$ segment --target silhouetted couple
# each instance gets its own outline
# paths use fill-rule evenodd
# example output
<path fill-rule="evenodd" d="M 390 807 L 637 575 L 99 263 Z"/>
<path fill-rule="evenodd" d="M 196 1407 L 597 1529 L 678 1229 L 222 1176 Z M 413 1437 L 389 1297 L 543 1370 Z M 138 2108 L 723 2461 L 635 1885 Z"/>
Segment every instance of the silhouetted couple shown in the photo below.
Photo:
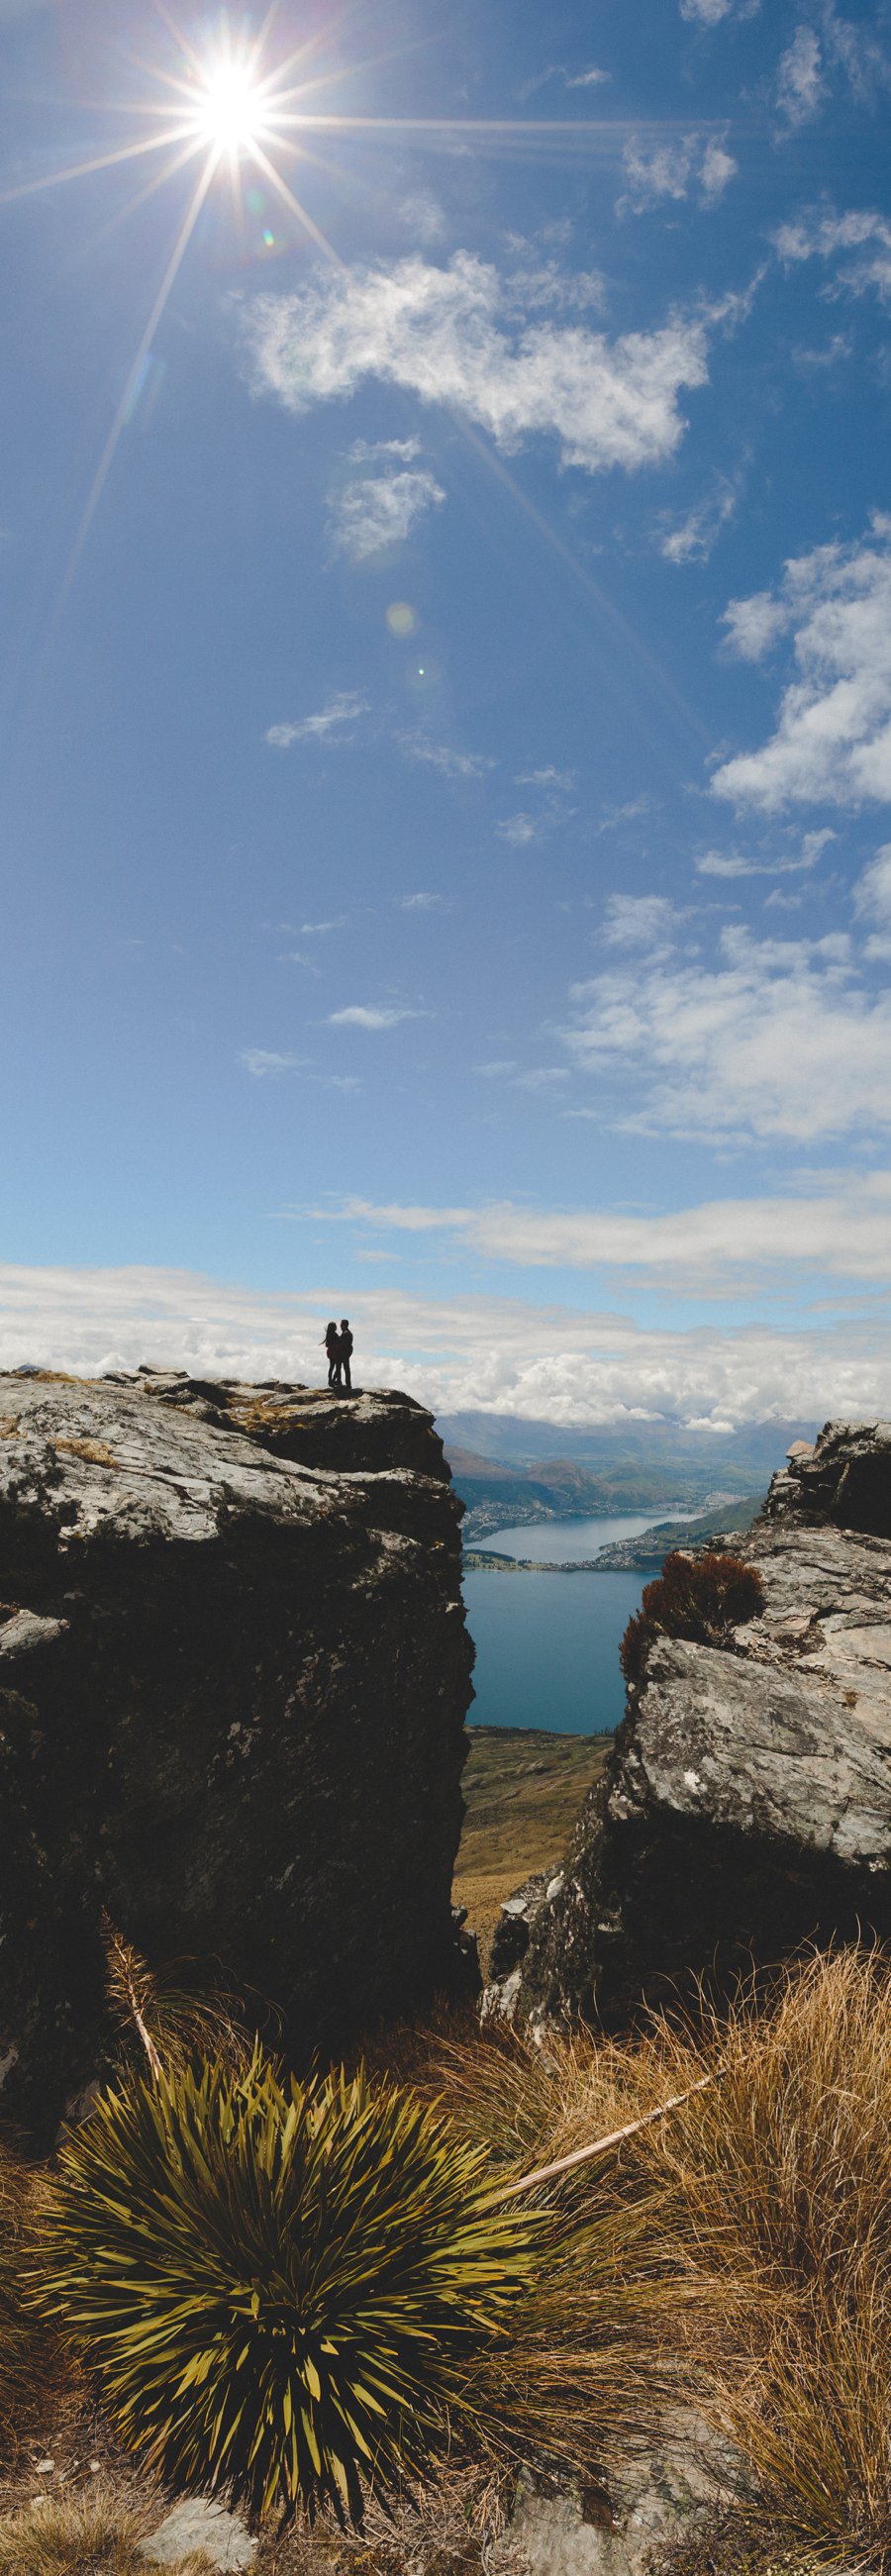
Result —
<path fill-rule="evenodd" d="M 328 1323 L 323 1343 L 328 1356 L 328 1386 L 338 1391 L 352 1392 L 350 1363 L 354 1346 L 353 1337 L 347 1319 L 341 1319 L 340 1331 L 334 1321 Z"/>

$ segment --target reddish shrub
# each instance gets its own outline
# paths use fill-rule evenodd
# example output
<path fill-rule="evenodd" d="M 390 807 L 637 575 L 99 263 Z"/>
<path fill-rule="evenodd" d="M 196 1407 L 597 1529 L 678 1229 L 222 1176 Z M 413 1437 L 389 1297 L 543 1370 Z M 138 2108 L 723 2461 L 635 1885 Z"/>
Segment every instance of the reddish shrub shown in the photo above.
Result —
<path fill-rule="evenodd" d="M 732 1628 L 758 1616 L 765 1598 L 758 1570 L 734 1555 L 708 1551 L 696 1560 L 674 1550 L 665 1558 L 662 1575 L 644 1587 L 640 1611 L 630 1619 L 620 1646 L 620 1665 L 628 1682 L 640 1679 L 649 1646 L 658 1634 L 723 1646 Z"/>

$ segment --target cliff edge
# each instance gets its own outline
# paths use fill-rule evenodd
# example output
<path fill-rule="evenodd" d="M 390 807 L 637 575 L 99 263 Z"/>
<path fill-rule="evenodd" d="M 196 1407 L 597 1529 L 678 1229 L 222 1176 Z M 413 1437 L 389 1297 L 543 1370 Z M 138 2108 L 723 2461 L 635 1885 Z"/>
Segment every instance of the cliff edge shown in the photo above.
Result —
<path fill-rule="evenodd" d="M 614 2027 L 702 1973 L 724 1989 L 754 1964 L 774 1962 L 807 1941 L 891 1934 L 891 1422 L 828 1423 L 813 1446 L 797 1444 L 739 1550 L 759 1569 L 765 1596 L 762 1616 L 733 1632 L 728 1651 L 662 1636 L 651 1646 L 640 1682 L 631 1687 L 603 1782 L 582 1811 L 564 1867 L 545 1887 L 521 1891 L 495 1939 L 488 2009 L 542 2020 L 579 2010 Z"/>
<path fill-rule="evenodd" d="M 430 1416 L 398 1392 L 342 1399 L 292 1386 L 247 1387 L 147 1369 L 96 1381 L 0 1374 L 0 1786 L 4 1861 L 0 1889 L 0 2109 L 44 2138 L 95 2065 L 102 2024 L 101 1909 L 151 1961 L 211 1962 L 279 2007 L 292 2049 L 339 2049 L 386 2014 L 412 2010 L 456 1975 L 450 1884 L 463 1813 L 460 1784 L 472 1660 L 460 1592 L 460 1509 Z"/>

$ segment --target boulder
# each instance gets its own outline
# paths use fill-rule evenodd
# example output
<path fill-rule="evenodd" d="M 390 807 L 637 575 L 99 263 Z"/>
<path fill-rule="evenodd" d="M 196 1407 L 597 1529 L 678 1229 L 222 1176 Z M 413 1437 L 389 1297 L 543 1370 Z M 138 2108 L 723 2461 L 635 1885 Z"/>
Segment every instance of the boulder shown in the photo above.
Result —
<path fill-rule="evenodd" d="M 643 2001 L 657 2004 L 699 1972 L 726 1991 L 741 1971 L 777 1960 L 808 1941 L 891 1935 L 891 1424 L 828 1424 L 813 1448 L 801 1448 L 774 1479 L 764 1510 L 742 1544 L 764 1583 L 764 1612 L 718 1648 L 657 1636 L 614 1741 L 606 1774 L 580 1816 L 563 1870 L 535 1907 L 523 1953 L 486 2004 L 538 2024 L 578 2010 L 613 2027 L 625 2024 Z"/>
<path fill-rule="evenodd" d="M 671 2408 L 650 2441 L 631 2445 L 602 2488 L 540 2482 L 526 2472 L 521 2479 L 506 2541 L 491 2554 L 492 2576 L 514 2576 L 519 2564 L 525 2576 L 650 2576 L 662 2552 L 685 2542 L 690 2544 L 739 2504 L 752 2502 L 751 2476 L 739 2450 L 690 2409 Z"/>
<path fill-rule="evenodd" d="M 460 1592 L 460 1508 L 429 1415 L 400 1393 L 344 1399 L 295 1388 L 250 1388 L 150 1371 L 111 1380 L 0 1377 L 0 1785 L 4 1862 L 0 1895 L 0 2109 L 43 2139 L 53 2134 L 62 2106 L 93 2074 L 103 2023 L 102 1908 L 152 1964 L 185 1959 L 276 2006 L 295 2052 L 340 2050 L 385 2014 L 410 2011 L 473 1971 L 451 1923 L 451 1875 L 463 1814 L 460 1784 L 472 1660 Z"/>

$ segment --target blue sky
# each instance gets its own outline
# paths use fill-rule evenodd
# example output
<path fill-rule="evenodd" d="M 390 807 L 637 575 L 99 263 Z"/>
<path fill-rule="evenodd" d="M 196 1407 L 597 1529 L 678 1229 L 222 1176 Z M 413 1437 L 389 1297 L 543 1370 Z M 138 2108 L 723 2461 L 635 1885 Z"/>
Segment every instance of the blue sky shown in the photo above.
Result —
<path fill-rule="evenodd" d="M 891 491 L 889 487 L 891 11 L 816 0 L 590 0 L 546 9 L 509 0 L 405 0 L 340 12 L 281 0 L 255 60 L 262 97 L 240 95 L 250 21 L 165 14 L 145 0 L 0 0 L 0 302 L 6 362 L 0 510 L 4 1063 L 0 1356 L 91 1363 L 150 1355 L 315 1375 L 325 1317 L 350 1310 L 365 1376 L 399 1380 L 434 1401 L 586 1423 L 649 1412 L 717 1422 L 890 1408 Z M 211 168 L 221 105 L 240 140 Z"/>

